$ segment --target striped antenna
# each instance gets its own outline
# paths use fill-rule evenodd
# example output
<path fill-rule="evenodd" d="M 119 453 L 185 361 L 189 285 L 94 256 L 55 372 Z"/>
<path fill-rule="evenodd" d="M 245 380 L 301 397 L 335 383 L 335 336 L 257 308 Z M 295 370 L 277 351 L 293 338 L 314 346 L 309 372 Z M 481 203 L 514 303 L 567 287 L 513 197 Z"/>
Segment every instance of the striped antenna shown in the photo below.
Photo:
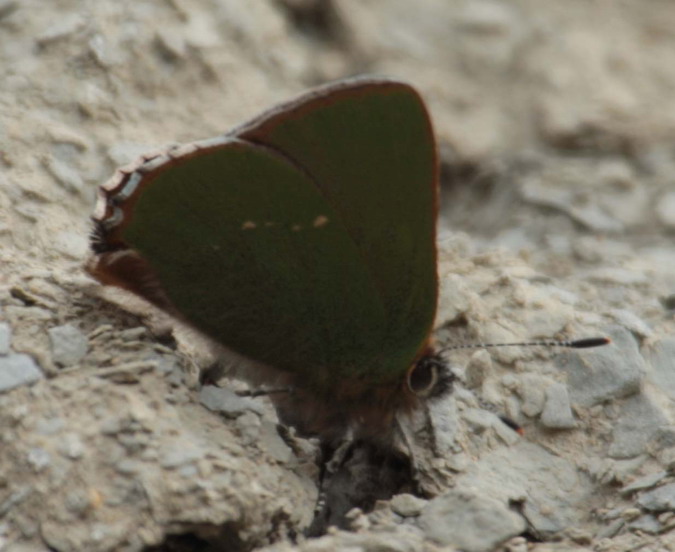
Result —
<path fill-rule="evenodd" d="M 439 354 L 450 350 L 469 349 L 505 347 L 513 347 L 517 346 L 524 347 L 531 347 L 535 346 L 544 347 L 556 347 L 577 348 L 577 349 L 603 346 L 612 342 L 608 337 L 593 337 L 574 340 L 545 340 L 528 342 L 510 343 L 481 343 L 453 345 L 442 348 L 438 352 Z"/>

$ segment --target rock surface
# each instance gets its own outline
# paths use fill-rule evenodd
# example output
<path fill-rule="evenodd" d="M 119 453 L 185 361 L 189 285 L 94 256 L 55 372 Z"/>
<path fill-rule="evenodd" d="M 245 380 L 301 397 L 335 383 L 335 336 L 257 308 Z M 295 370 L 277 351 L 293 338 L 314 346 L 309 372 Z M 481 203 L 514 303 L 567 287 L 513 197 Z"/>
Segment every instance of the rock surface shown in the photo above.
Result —
<path fill-rule="evenodd" d="M 419 523 L 428 538 L 441 545 L 450 546 L 470 552 L 480 552 L 493 549 L 510 538 L 517 535 L 525 529 L 525 522 L 523 518 L 509 509 L 507 505 L 493 498 L 464 490 L 466 491 L 452 491 L 433 500 L 422 511 Z"/>
<path fill-rule="evenodd" d="M 208 546 L 283 551 L 355 550 L 432 551 L 442 542 L 472 550 L 591 551 L 674 548 L 675 382 L 675 266 L 674 229 L 675 47 L 675 6 L 665 1 L 645 8 L 639 0 L 617 3 L 462 0 L 291 0 L 162 2 L 50 2 L 0 0 L 3 75 L 0 96 L 0 435 L 0 551 L 107 551 L 207 550 Z M 280 431 L 267 398 L 244 399 L 232 393 L 240 384 L 197 391 L 198 371 L 213 360 L 196 337 L 180 327 L 169 340 L 166 319 L 131 298 L 100 288 L 81 272 L 96 189 L 119 166 L 159 147 L 218 135 L 270 105 L 324 81 L 364 72 L 390 75 L 414 83 L 431 107 L 443 171 L 439 232 L 440 290 L 436 338 L 439 345 L 610 335 L 614 345 L 595 350 L 513 348 L 447 353 L 458 379 L 453 396 L 408 421 L 419 497 L 403 494 L 377 503 L 372 513 L 350 512 L 350 527 L 315 539 L 295 539 L 311 522 L 317 495 L 316 443 Z"/>

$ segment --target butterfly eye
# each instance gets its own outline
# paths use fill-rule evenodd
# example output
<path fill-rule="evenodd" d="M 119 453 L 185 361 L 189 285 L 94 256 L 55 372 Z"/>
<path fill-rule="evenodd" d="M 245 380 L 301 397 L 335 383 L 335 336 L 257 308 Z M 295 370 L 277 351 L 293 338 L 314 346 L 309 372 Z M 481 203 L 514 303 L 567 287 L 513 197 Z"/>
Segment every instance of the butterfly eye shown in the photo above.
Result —
<path fill-rule="evenodd" d="M 439 362 L 435 357 L 429 356 L 424 356 L 414 365 L 409 369 L 407 376 L 407 384 L 409 389 L 416 395 L 421 397 L 425 397 L 431 394 L 437 384 L 439 375 Z"/>

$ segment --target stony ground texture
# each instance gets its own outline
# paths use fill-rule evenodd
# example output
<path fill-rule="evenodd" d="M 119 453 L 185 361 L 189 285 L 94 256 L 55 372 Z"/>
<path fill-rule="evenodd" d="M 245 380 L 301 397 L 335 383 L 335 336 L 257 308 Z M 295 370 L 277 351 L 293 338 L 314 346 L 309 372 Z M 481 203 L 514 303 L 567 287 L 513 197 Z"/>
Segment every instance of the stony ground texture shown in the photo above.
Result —
<path fill-rule="evenodd" d="M 675 5 L 669 2 L 567 0 L 257 0 L 75 1 L 0 0 L 0 550 L 36 552 L 241 549 L 414 551 L 418 550 L 607 551 L 675 549 L 675 247 Z M 95 190 L 118 166 L 151 149 L 219 134 L 268 106 L 316 84 L 356 73 L 388 74 L 415 83 L 431 106 L 444 164 L 438 333 L 439 342 L 502 341 L 554 336 L 611 335 L 612 347 L 573 353 L 534 349 L 458 352 L 451 359 L 461 381 L 453 397 L 414 421 L 412 441 L 428 500 L 400 494 L 367 515 L 353 511 L 352 529 L 312 540 L 292 540 L 310 522 L 316 494 L 315 444 L 277 433 L 273 411 L 263 399 L 241 399 L 229 390 L 197 390 L 196 372 L 209 358 L 190 335 L 178 334 L 178 347 L 143 316 L 144 306 L 104 292 L 81 272 Z M 524 427 L 524 437 L 507 428 L 494 413 L 506 413 Z"/>

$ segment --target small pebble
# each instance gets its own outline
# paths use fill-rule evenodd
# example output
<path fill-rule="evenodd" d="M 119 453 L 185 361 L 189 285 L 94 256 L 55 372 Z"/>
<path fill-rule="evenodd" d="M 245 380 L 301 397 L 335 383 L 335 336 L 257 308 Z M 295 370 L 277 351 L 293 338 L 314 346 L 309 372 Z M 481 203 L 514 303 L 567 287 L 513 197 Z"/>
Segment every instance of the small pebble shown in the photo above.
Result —
<path fill-rule="evenodd" d="M 88 342 L 86 336 L 78 329 L 70 324 L 50 328 L 48 331 L 51 343 L 53 360 L 55 364 L 65 367 L 74 365 L 84 357 L 88 349 Z"/>
<path fill-rule="evenodd" d="M 404 493 L 394 496 L 391 500 L 391 509 L 396 513 L 404 517 L 414 517 L 419 516 L 428 501 L 410 494 Z"/>
<path fill-rule="evenodd" d="M 11 354 L 4 356 L 0 356 L 0 393 L 24 385 L 32 383 L 44 377 L 42 372 L 32 357 L 25 354 Z"/>
<path fill-rule="evenodd" d="M 555 383 L 546 388 L 546 401 L 540 419 L 543 425 L 549 428 L 556 429 L 570 429 L 576 427 L 576 422 L 573 415 L 566 386 L 561 383 Z"/>

